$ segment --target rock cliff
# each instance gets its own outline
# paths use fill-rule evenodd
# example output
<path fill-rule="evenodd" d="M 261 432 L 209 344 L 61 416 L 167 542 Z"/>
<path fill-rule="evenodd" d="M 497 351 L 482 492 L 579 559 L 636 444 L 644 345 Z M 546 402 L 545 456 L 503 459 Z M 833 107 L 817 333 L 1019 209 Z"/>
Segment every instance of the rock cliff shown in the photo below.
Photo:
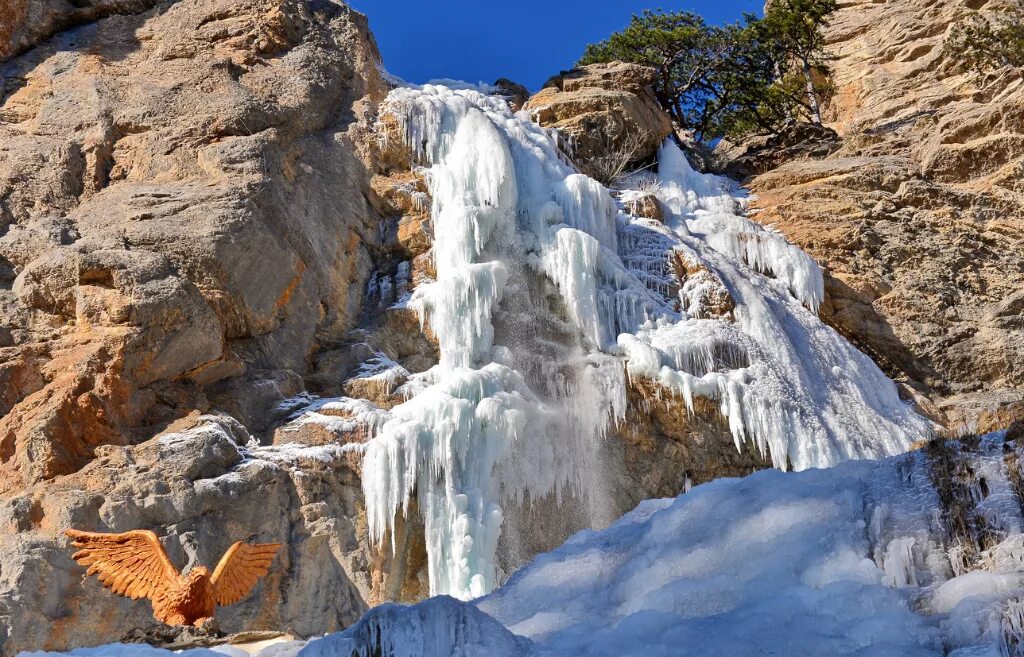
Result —
<path fill-rule="evenodd" d="M 110 17 L 64 32 L 0 67 L 3 84 L 0 130 L 0 422 L 0 491 L 35 483 L 82 468 L 98 445 L 138 441 L 191 410 L 228 409 L 257 431 L 270 425 L 265 409 L 300 390 L 314 353 L 355 324 L 379 219 L 363 194 L 370 172 L 359 156 L 359 132 L 383 89 L 375 68 L 378 55 L 362 17 L 332 2 L 169 2 L 139 14 L 117 12 L 144 8 L 143 2 L 112 6 Z M 23 19 L 38 27 L 31 12 Z"/>
<path fill-rule="evenodd" d="M 826 112 L 826 123 L 840 133 L 842 146 L 827 156 L 790 162 L 752 179 L 760 221 L 774 225 L 826 267 L 827 299 L 821 315 L 909 388 L 908 393 L 931 401 L 933 415 L 954 431 L 999 429 L 1024 413 L 1024 325 L 1020 319 L 1024 303 L 1024 80 L 1019 71 L 1003 70 L 984 76 L 959 72 L 941 46 L 952 26 L 975 8 L 995 12 L 999 3 L 901 0 L 897 2 L 844 2 L 827 31 L 837 92 Z"/>
<path fill-rule="evenodd" d="M 0 654 L 108 642 L 150 622 L 148 606 L 105 595 L 69 560 L 62 529 L 157 529 L 177 566 L 212 564 L 233 540 L 288 541 L 274 569 L 255 596 L 219 617 L 225 630 L 279 627 L 304 636 L 346 627 L 371 605 L 386 599 L 417 600 L 427 593 L 422 523 L 396 523 L 396 553 L 368 545 L 359 458 L 343 445 L 367 441 L 386 410 L 404 400 L 397 387 L 438 361 L 437 339 L 412 309 L 394 302 L 435 275 L 429 189 L 394 117 L 379 111 L 387 89 L 364 17 L 331 0 L 192 0 L 75 2 L 0 0 L 0 604 Z M 753 178 L 762 220 L 774 224 L 829 268 L 823 315 L 948 421 L 1000 427 L 1022 413 L 1021 260 L 1021 79 L 1008 74 L 979 80 L 953 73 L 938 51 L 943 30 L 966 9 L 952 3 L 897 2 L 844 6 L 831 29 L 840 92 L 828 112 L 841 138 L 813 148 L 784 143 L 794 160 Z M 609 495 L 617 514 L 648 497 L 674 495 L 691 484 L 766 467 L 772 462 L 752 447 L 740 451 L 715 404 L 700 397 L 693 413 L 650 380 L 631 381 L 624 419 L 607 440 Z M 562 73 L 529 100 L 515 83 L 500 81 L 496 90 L 564 134 L 581 169 L 604 177 L 620 165 L 648 161 L 672 127 L 649 91 L 650 73 L 641 67 L 613 63 Z M 509 519 L 538 527 L 522 544 L 498 551 L 508 568 L 560 541 L 579 521 L 539 499 L 535 508 L 508 508 Z M 705 291 L 714 316 L 729 316 L 735 301 L 714 273 L 679 260 L 667 270 L 669 297 L 686 284 Z M 637 200 L 637 214 L 660 219 L 658 200 Z M 542 339 L 529 350 L 543 357 Z"/>
<path fill-rule="evenodd" d="M 334 2 L 181 0 L 176 2 L 0 3 L 0 322 L 0 520 L 4 556 L 0 564 L 0 653 L 115 640 L 147 619 L 145 607 L 93 591 L 68 564 L 62 529 L 71 526 L 105 531 L 140 526 L 166 533 L 172 558 L 209 563 L 231 541 L 256 537 L 294 543 L 260 608 L 242 606 L 225 616 L 232 627 L 296 624 L 298 633 L 351 623 L 364 609 L 371 587 L 368 566 L 341 565 L 341 555 L 357 548 L 358 475 L 339 457 L 319 468 L 246 467 L 240 451 L 252 433 L 269 432 L 292 408 L 277 404 L 326 378 L 342 379 L 347 361 L 331 357 L 332 349 L 357 322 L 381 220 L 367 197 L 373 165 L 372 114 L 386 91 L 377 70 L 379 56 L 364 17 Z M 214 409 L 231 414 L 230 430 L 187 432 L 179 450 L 162 438 L 184 419 Z M 228 480 L 205 485 L 230 469 Z"/>

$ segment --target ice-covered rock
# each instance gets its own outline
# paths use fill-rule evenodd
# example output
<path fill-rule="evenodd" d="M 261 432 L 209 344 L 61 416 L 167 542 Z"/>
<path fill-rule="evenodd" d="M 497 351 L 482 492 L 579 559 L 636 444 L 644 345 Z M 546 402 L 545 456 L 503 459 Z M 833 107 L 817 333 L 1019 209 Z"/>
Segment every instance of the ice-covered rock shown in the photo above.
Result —
<path fill-rule="evenodd" d="M 749 443 L 779 468 L 825 467 L 850 458 L 876 457 L 903 451 L 931 429 L 897 394 L 894 384 L 866 357 L 818 320 L 815 311 L 822 298 L 822 274 L 813 260 L 781 236 L 743 217 L 744 195 L 728 180 L 696 173 L 674 142 L 661 146 L 657 184 L 647 186 L 667 211 L 664 224 L 626 214 L 606 187 L 580 173 L 566 159 L 553 132 L 534 124 L 528 112 L 513 113 L 502 99 L 471 88 L 431 85 L 398 87 L 386 99 L 383 122 L 403 138 L 429 187 L 437 280 L 418 285 L 407 301 L 437 337 L 441 361 L 430 371 L 410 377 L 401 389 L 409 398 L 364 448 L 364 487 L 371 537 L 380 542 L 415 498 L 425 523 L 431 591 L 467 599 L 489 592 L 500 580 L 495 561 L 507 501 L 560 495 L 565 490 L 593 500 L 610 486 L 586 480 L 608 428 L 624 418 L 630 383 L 621 375 L 653 381 L 667 398 L 681 399 L 692 413 L 696 396 L 717 404 L 739 450 Z M 568 338 L 540 364 L 523 344 L 500 344 L 495 335 L 519 341 L 522 333 L 553 342 L 543 327 L 555 321 Z"/>

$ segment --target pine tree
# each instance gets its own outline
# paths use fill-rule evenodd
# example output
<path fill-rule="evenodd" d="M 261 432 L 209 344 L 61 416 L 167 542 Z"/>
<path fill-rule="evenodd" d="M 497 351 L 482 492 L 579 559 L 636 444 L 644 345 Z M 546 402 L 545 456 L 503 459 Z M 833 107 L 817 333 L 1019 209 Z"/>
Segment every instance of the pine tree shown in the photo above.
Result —
<path fill-rule="evenodd" d="M 829 74 L 828 62 L 830 58 L 825 49 L 825 39 L 822 29 L 828 18 L 837 8 L 836 0 L 772 0 L 766 8 L 764 18 L 755 24 L 762 42 L 776 50 L 783 69 L 787 68 L 788 60 L 796 64 L 803 79 L 804 90 L 811 121 L 821 124 L 821 97 L 828 87 L 819 83 L 817 79 L 826 79 Z M 778 77 L 781 81 L 785 76 L 785 72 L 780 69 Z"/>
<path fill-rule="evenodd" d="M 827 59 L 821 29 L 830 13 L 835 10 L 835 0 L 777 0 L 770 5 L 763 20 L 748 14 L 743 24 L 711 26 L 695 13 L 684 11 L 667 13 L 649 10 L 633 17 L 629 25 L 604 41 L 587 47 L 578 65 L 618 60 L 649 65 L 657 71 L 656 96 L 677 126 L 693 131 L 699 139 L 712 140 L 721 136 L 739 137 L 752 132 L 773 134 L 791 117 L 821 122 L 820 103 L 829 91 Z"/>
<path fill-rule="evenodd" d="M 660 102 L 677 124 L 685 125 L 687 111 L 685 106 L 690 97 L 704 97 L 711 92 L 711 77 L 716 68 L 729 56 L 729 42 L 722 29 L 708 26 L 700 16 L 688 11 L 666 13 L 647 10 L 640 15 L 634 15 L 626 28 L 600 43 L 588 45 L 578 65 L 618 60 L 648 65 L 656 69 L 658 76 L 655 92 Z"/>
<path fill-rule="evenodd" d="M 955 25 L 944 46 L 947 55 L 962 68 L 983 72 L 1004 67 L 1024 68 L 1024 7 L 1019 2 L 1009 7 L 1005 11 L 987 18 L 979 12 L 974 12 L 965 20 Z"/>

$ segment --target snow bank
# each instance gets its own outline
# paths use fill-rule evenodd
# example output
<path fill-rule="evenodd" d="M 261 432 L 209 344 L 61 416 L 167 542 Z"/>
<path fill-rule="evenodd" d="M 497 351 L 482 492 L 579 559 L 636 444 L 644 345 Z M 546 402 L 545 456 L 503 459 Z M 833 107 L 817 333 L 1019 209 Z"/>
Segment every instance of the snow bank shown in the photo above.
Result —
<path fill-rule="evenodd" d="M 1020 505 L 1006 505 L 1001 491 L 1008 483 L 1001 436 L 993 435 L 959 458 L 989 487 L 973 511 L 995 527 L 1012 528 L 996 546 L 985 552 L 977 570 L 954 577 L 950 534 L 932 481 L 928 456 L 921 451 L 880 461 L 847 462 L 831 469 L 788 473 L 767 471 L 742 479 L 720 480 L 697 487 L 676 499 L 646 502 L 603 532 L 581 532 L 555 551 L 538 557 L 495 593 L 475 603 L 514 632 L 535 641 L 538 654 L 579 655 L 676 655 L 684 645 L 686 655 L 942 655 L 955 649 L 965 654 L 1018 654 L 1005 643 L 1019 629 L 1024 580 Z"/>
<path fill-rule="evenodd" d="M 722 479 L 696 487 L 675 499 L 646 501 L 605 530 L 580 532 L 554 551 L 539 556 L 494 593 L 468 604 L 444 596 L 413 606 L 386 605 L 374 609 L 349 631 L 311 641 L 295 653 L 302 657 L 373 655 L 377 657 L 519 656 L 658 657 L 684 654 L 696 657 L 785 655 L 789 657 L 1019 655 L 1024 602 L 1024 540 L 1020 505 L 1003 499 L 1009 483 L 1002 436 L 994 435 L 956 453 L 961 472 L 985 484 L 968 512 L 977 526 L 1000 528 L 1002 540 L 983 552 L 974 570 L 956 575 L 954 540 L 933 482 L 933 458 L 923 451 L 876 461 L 847 462 L 830 469 L 798 472 L 765 471 L 740 479 Z M 156 657 L 165 653 L 144 647 L 74 650 L 75 657 Z M 1012 444 L 1004 449 L 1022 456 Z"/>
<path fill-rule="evenodd" d="M 512 631 L 531 638 L 553 654 L 620 655 L 674 655 L 684 646 L 687 655 L 914 655 L 941 654 L 941 637 L 934 623 L 915 614 L 911 592 L 885 586 L 878 566 L 869 557 L 873 547 L 866 531 L 865 502 L 880 494 L 893 500 L 904 511 L 897 496 L 907 484 L 894 476 L 894 467 L 865 462 L 794 474 L 770 471 L 739 480 L 722 480 L 699 486 L 674 501 L 646 503 L 605 531 L 580 533 L 551 554 L 542 555 L 491 596 L 480 601 L 478 606 L 503 622 Z"/>

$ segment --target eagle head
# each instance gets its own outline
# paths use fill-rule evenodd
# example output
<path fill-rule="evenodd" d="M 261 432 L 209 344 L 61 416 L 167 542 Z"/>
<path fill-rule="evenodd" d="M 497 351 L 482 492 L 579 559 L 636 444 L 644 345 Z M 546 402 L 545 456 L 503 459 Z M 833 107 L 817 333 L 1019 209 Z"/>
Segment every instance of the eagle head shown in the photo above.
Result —
<path fill-rule="evenodd" d="M 206 580 L 210 579 L 210 572 L 208 568 L 204 566 L 196 566 L 189 571 L 187 578 L 190 583 L 202 580 Z"/>

